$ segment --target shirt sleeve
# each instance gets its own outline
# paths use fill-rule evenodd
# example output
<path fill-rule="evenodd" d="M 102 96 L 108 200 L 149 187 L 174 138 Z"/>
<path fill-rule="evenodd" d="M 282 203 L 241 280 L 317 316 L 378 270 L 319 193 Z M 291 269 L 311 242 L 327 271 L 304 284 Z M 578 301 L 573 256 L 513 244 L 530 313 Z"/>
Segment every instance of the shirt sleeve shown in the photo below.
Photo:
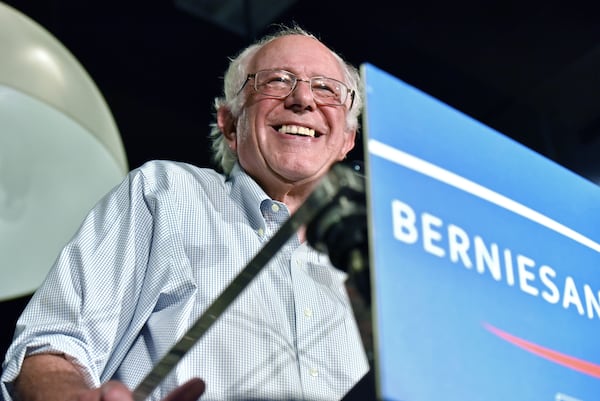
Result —
<path fill-rule="evenodd" d="M 13 382 L 20 372 L 23 359 L 28 355 L 40 353 L 52 353 L 63 354 L 77 366 L 90 386 L 98 386 L 105 368 L 110 358 L 118 357 L 118 348 L 128 347 L 122 342 L 128 332 L 140 332 L 144 319 L 137 307 L 146 272 L 153 232 L 152 203 L 147 197 L 143 173 L 135 171 L 103 198 L 89 213 L 73 238 L 62 250 L 44 282 L 34 295 L 17 322 L 13 342 L 6 353 L 1 381 L 3 397 L 9 401 Z"/>

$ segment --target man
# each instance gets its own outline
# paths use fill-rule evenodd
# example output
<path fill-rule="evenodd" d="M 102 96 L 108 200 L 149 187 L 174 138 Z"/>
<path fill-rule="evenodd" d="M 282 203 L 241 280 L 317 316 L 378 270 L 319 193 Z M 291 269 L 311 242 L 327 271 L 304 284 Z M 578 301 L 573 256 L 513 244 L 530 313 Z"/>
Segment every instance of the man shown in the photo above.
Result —
<path fill-rule="evenodd" d="M 153 161 L 135 170 L 91 211 L 72 241 L 65 247 L 49 275 L 18 322 L 16 333 L 3 367 L 2 390 L 8 400 L 14 393 L 19 400 L 132 401 L 131 392 L 281 225 L 304 202 L 333 164 L 342 160 L 353 147 L 361 105 L 357 71 L 310 34 L 296 27 L 286 29 L 246 49 L 232 62 L 225 76 L 225 96 L 216 100 L 216 122 L 212 131 L 214 154 L 225 174 L 181 163 Z M 367 373 L 368 365 L 344 285 L 345 275 L 331 266 L 326 256 L 307 247 L 302 229 L 279 252 L 151 396 L 155 400 L 194 400 L 203 392 L 202 400 L 248 399 L 275 400 L 339 400 Z"/>

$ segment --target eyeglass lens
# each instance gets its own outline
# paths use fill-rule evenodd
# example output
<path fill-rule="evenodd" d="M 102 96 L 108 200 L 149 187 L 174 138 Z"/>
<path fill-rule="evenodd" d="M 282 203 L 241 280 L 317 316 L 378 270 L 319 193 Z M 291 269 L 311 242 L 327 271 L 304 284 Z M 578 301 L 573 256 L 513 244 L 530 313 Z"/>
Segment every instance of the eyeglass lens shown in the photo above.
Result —
<path fill-rule="evenodd" d="M 286 97 L 294 90 L 299 81 L 306 82 L 299 79 L 293 74 L 284 70 L 265 70 L 257 72 L 254 76 L 255 80 L 255 88 L 258 92 L 269 96 L 280 97 Z M 348 89 L 343 83 L 334 79 L 325 77 L 312 77 L 309 81 L 312 93 L 314 98 L 317 103 L 323 104 L 342 105 L 346 100 Z"/>

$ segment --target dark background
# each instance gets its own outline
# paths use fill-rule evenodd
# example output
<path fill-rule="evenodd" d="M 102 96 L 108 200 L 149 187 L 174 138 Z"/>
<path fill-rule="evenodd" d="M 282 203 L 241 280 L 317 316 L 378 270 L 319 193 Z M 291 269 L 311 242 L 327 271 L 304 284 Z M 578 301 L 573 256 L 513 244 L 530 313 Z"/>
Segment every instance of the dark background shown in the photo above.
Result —
<path fill-rule="evenodd" d="M 323 41 L 355 65 L 369 62 L 451 105 L 533 149 L 586 176 L 591 176 L 597 162 L 594 151 L 600 146 L 600 14 L 593 2 L 538 0 L 469 1 L 459 0 L 385 1 L 293 0 L 274 22 L 295 21 L 321 37 Z M 109 0 L 94 2 L 71 0 L 10 0 L 5 2 L 26 14 L 50 31 L 71 51 L 89 73 L 105 97 L 121 133 L 131 168 L 153 158 L 177 159 L 204 165 L 209 161 L 207 137 L 214 96 L 220 94 L 223 73 L 230 57 L 234 55 L 256 35 L 264 33 L 264 27 L 255 26 L 253 31 L 242 35 L 188 11 L 173 1 L 161 0 L 145 1 Z M 268 0 L 237 0 L 260 12 L 262 4 L 274 3 Z M 226 0 L 205 1 L 203 3 L 222 3 Z"/>
<path fill-rule="evenodd" d="M 355 65 L 369 62 L 430 94 L 566 167 L 594 181 L 600 174 L 600 28 L 600 14 L 593 2 L 545 0 L 493 1 L 386 1 L 298 0 L 289 4 L 272 22 L 294 22 L 321 37 L 324 42 Z M 247 18 L 235 26 L 238 32 L 192 12 L 173 1 L 159 0 L 150 1 L 10 0 L 4 2 L 27 15 L 48 30 L 71 51 L 95 81 L 110 107 L 122 137 L 130 168 L 134 168 L 151 159 L 174 159 L 204 165 L 210 164 L 207 136 L 212 118 L 212 100 L 220 93 L 223 73 L 230 57 L 269 28 Z M 11 337 L 15 319 L 29 297 L 1 303 L 5 323 L 0 344 L 2 355 Z M 250 14 L 266 15 L 274 7 L 271 1 L 238 0 L 240 7 L 249 7 Z M 360 146 L 351 157 L 362 159 Z M 268 7 L 260 12 L 261 4 Z"/>

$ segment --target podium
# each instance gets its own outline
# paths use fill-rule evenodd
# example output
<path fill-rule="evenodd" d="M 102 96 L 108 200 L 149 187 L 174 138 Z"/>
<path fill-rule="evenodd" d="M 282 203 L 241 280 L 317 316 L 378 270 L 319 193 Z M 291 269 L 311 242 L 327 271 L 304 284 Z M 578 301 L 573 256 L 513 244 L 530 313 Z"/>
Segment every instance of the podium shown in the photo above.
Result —
<path fill-rule="evenodd" d="M 362 64 L 361 70 L 367 94 L 364 121 L 373 303 L 378 400 L 392 401 L 539 400 L 582 401 L 597 399 L 600 389 L 600 347 L 595 336 L 600 330 L 600 188 L 592 183 L 372 65 Z"/>

